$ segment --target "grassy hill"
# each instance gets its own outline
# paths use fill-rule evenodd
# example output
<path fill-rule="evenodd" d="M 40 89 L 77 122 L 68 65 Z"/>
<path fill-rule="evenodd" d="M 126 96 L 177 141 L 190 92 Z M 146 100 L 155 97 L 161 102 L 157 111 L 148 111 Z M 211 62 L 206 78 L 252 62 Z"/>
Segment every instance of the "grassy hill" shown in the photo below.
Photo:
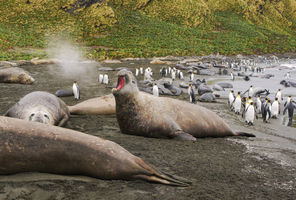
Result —
<path fill-rule="evenodd" d="M 83 47 L 86 57 L 100 59 L 130 57 L 146 57 L 172 55 L 178 56 L 185 55 L 202 55 L 217 53 L 228 55 L 239 54 L 296 52 L 296 0 L 167 0 L 62 0 L 58 1 L 50 0 L 0 0 L 0 60 L 29 59 L 37 56 L 46 58 L 47 54 L 45 50 L 49 42 L 58 38 L 66 38 Z"/>

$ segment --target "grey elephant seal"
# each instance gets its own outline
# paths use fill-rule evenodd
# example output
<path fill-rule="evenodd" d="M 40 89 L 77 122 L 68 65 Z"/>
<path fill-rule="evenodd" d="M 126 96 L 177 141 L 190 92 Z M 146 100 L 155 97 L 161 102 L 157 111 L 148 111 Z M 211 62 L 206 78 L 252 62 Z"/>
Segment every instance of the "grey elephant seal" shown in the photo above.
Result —
<path fill-rule="evenodd" d="M 135 78 L 132 73 L 125 70 L 118 72 L 118 82 L 117 87 L 112 90 L 116 103 L 116 116 L 122 133 L 160 138 L 173 138 L 191 140 L 195 140 L 199 137 L 213 137 L 236 136 L 247 136 L 254 137 L 253 134 L 232 131 L 228 125 L 215 113 L 203 107 L 175 99 L 164 97 L 158 97 L 140 92 L 139 92 Z"/>
<path fill-rule="evenodd" d="M 66 104 L 60 99 L 54 95 L 47 92 L 40 91 L 36 91 L 26 95 L 22 98 L 13 106 L 5 113 L 5 116 L 22 119 L 24 120 L 31 121 L 39 122 L 47 124 L 62 126 L 66 123 L 69 117 L 69 111 Z"/>
<path fill-rule="evenodd" d="M 116 112 L 115 107 L 116 109 L 115 103 L 115 99 L 113 95 L 112 94 L 108 94 L 110 95 L 107 95 L 99 97 L 86 100 L 73 106 L 68 106 L 70 113 L 70 114 L 77 115 L 100 115 L 115 114 Z"/>
<path fill-rule="evenodd" d="M 189 184 L 163 174 L 157 171 L 144 162 L 141 158 L 135 156 L 119 145 L 111 141 L 76 131 L 59 127 L 33 122 L 29 122 L 22 120 L 0 116 L 0 175 L 6 175 L 24 172 L 36 172 L 60 174 L 71 175 L 83 175 L 101 179 L 123 179 L 127 180 L 138 179 L 170 185 L 181 186 L 187 186 Z"/>
<path fill-rule="evenodd" d="M 11 67 L 7 68 L 4 68 L 0 69 L 0 83 L 14 83 L 27 84 L 31 84 L 35 81 L 34 78 L 32 78 L 30 74 L 26 71 L 21 68 L 17 67 Z"/>

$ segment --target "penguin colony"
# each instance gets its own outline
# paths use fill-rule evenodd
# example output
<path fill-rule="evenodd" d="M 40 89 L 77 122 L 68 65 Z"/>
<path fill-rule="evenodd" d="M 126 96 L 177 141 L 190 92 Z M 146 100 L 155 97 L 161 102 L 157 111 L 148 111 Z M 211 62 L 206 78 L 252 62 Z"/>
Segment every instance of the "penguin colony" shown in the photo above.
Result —
<path fill-rule="evenodd" d="M 245 73 L 249 71 L 258 75 L 265 73 L 265 68 L 259 66 L 254 59 L 242 59 L 238 61 L 224 62 L 218 64 L 215 60 L 211 63 L 205 63 L 199 62 L 197 66 L 189 68 L 185 66 L 189 64 L 176 64 L 176 66 L 164 66 L 159 69 L 159 74 L 162 79 L 170 80 L 170 84 L 175 85 L 182 81 L 184 84 L 180 88 L 187 88 L 188 100 L 190 103 L 195 104 L 202 99 L 202 95 L 211 93 L 215 101 L 216 94 L 215 91 L 225 91 L 225 88 L 232 88 L 215 84 L 212 88 L 208 86 L 205 79 L 201 80 L 197 78 L 199 74 L 206 75 L 212 75 L 202 73 L 208 73 L 209 66 L 219 69 L 218 75 L 227 75 L 232 82 L 239 80 L 239 75 L 244 81 L 249 81 L 252 76 Z M 272 119 L 278 119 L 281 114 L 286 114 L 288 111 L 289 119 L 289 124 L 292 124 L 293 115 L 294 115 L 295 104 L 292 98 L 287 98 L 282 95 L 281 88 L 276 92 L 275 96 L 270 96 L 269 90 L 266 90 L 259 92 L 254 91 L 255 87 L 251 84 L 245 92 L 230 90 L 228 97 L 228 104 L 231 111 L 238 115 L 241 115 L 244 122 L 249 125 L 254 125 L 255 118 L 257 119 L 261 117 L 263 122 L 268 123 Z M 142 90 L 150 93 L 155 96 L 159 96 L 164 94 L 171 95 L 162 92 L 162 89 L 167 87 L 153 78 L 152 68 L 149 67 L 145 68 L 141 67 L 135 69 L 135 75 L 139 81 L 139 76 L 142 76 L 145 83 L 148 82 L 151 89 L 147 90 Z M 98 79 L 99 83 L 108 85 L 109 81 L 108 74 L 100 74 Z M 265 65 L 276 63 L 278 62 L 278 58 L 274 56 L 274 58 L 270 60 L 264 59 L 257 62 L 260 63 L 265 62 Z M 288 81 L 291 77 L 290 72 L 288 72 L 283 76 Z M 260 75 L 264 78 L 268 78 L 273 77 L 270 75 Z M 184 77 L 183 70 L 188 70 Z M 196 99 L 196 95 L 200 95 L 200 99 Z M 74 85 L 73 85 L 73 92 L 75 96 Z M 205 95 L 206 99 L 211 95 Z"/>

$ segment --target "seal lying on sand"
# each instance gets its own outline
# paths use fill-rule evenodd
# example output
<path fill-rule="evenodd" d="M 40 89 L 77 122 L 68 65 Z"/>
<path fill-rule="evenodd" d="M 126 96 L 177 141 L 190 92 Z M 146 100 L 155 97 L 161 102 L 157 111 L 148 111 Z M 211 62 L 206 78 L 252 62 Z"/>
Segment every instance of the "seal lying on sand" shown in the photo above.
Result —
<path fill-rule="evenodd" d="M 83 175 L 101 179 L 138 179 L 165 184 L 179 186 L 188 186 L 189 184 L 177 180 L 168 176 L 162 174 L 151 167 L 138 157 L 130 153 L 126 149 L 115 143 L 104 139 L 68 129 L 32 122 L 0 116 L 0 174 L 5 175 L 23 172 L 38 172 L 73 175 Z"/>
<path fill-rule="evenodd" d="M 235 136 L 245 136 L 254 137 L 253 134 L 238 132 L 233 132 L 225 122 L 215 113 L 203 107 L 167 97 L 158 97 L 140 92 L 139 92 L 135 78 L 132 73 L 124 70 L 123 70 L 118 73 L 118 82 L 117 87 L 112 90 L 115 97 L 116 105 L 116 116 L 122 133 L 160 138 L 177 138 L 191 140 L 196 140 L 195 137 L 212 137 Z"/>
<path fill-rule="evenodd" d="M 35 81 L 34 78 L 31 77 L 29 73 L 21 68 L 15 67 L 10 67 L 8 68 L 4 68 L 0 69 L 0 83 L 14 83 L 27 84 L 31 84 Z"/>
<path fill-rule="evenodd" d="M 111 94 L 105 96 L 89 99 L 87 100 L 77 104 L 73 106 L 68 106 L 70 113 L 70 114 L 77 115 L 86 115 L 84 114 L 95 115 L 114 114 L 115 114 L 116 110 L 115 109 L 115 99 L 113 95 Z"/>
<path fill-rule="evenodd" d="M 69 117 L 69 111 L 66 104 L 60 99 L 54 95 L 47 92 L 40 91 L 36 91 L 28 94 L 21 98 L 19 102 L 18 102 L 5 113 L 5 116 L 22 119 L 29 121 L 34 121 L 43 123 L 48 124 L 62 126 L 65 124 Z"/>

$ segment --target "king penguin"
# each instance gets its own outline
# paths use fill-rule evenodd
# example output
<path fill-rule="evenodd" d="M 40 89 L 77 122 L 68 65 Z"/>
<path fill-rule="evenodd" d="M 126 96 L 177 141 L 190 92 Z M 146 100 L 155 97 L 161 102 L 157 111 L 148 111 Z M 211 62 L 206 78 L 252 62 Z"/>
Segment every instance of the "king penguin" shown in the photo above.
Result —
<path fill-rule="evenodd" d="M 262 102 L 259 94 L 256 99 L 256 111 L 259 115 L 261 112 L 261 110 Z"/>
<path fill-rule="evenodd" d="M 80 99 L 80 91 L 78 85 L 76 81 L 74 81 L 72 88 L 74 96 L 74 97 L 76 100 Z"/>
<path fill-rule="evenodd" d="M 107 84 L 106 85 L 109 83 L 109 79 L 107 74 L 104 74 L 103 80 L 103 84 Z"/>
<path fill-rule="evenodd" d="M 249 106 L 246 108 L 245 115 L 245 122 L 249 125 L 253 125 L 254 123 L 255 111 L 253 103 L 254 102 L 250 102 Z"/>
<path fill-rule="evenodd" d="M 271 105 L 270 100 L 266 98 L 266 100 L 263 105 L 262 114 L 263 122 L 267 123 L 271 116 Z"/>
<path fill-rule="evenodd" d="M 271 108 L 271 117 L 274 118 L 278 118 L 278 116 L 280 112 L 278 98 L 275 98 L 275 101 L 272 103 Z"/>
<path fill-rule="evenodd" d="M 294 112 L 295 108 L 296 110 L 296 105 L 293 101 L 291 97 L 289 96 L 291 98 L 287 99 L 290 101 L 288 102 L 287 103 L 284 109 L 283 113 L 285 116 L 285 114 L 288 109 L 288 115 L 289 119 L 288 126 L 291 126 L 292 124 Z"/>
<path fill-rule="evenodd" d="M 240 93 L 239 91 L 235 99 L 233 104 L 234 110 L 236 114 L 240 114 L 241 106 L 241 102 L 242 104 L 241 99 Z"/>
<path fill-rule="evenodd" d="M 230 111 L 231 110 L 233 109 L 232 104 L 234 100 L 234 92 L 235 91 L 231 90 L 228 97 L 228 103 L 230 107 Z"/>
<path fill-rule="evenodd" d="M 154 83 L 153 88 L 153 95 L 155 96 L 159 96 L 159 90 L 157 84 L 158 83 Z"/>
<path fill-rule="evenodd" d="M 195 105 L 196 101 L 195 95 L 192 85 L 193 84 L 189 84 L 188 92 L 190 99 L 190 103 L 194 103 Z"/>
<path fill-rule="evenodd" d="M 98 82 L 101 83 L 103 83 L 103 74 L 99 74 Z"/>

